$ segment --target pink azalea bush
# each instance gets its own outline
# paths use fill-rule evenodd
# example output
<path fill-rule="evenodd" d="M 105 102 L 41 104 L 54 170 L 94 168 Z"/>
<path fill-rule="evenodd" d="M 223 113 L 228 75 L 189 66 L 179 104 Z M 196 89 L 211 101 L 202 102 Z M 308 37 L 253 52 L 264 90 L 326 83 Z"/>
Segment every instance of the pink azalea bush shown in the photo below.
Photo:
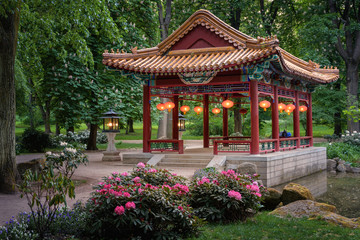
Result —
<path fill-rule="evenodd" d="M 240 220 L 244 220 L 248 217 L 253 215 L 261 206 L 262 195 L 265 191 L 265 187 L 260 185 L 256 182 L 257 176 L 242 175 L 237 173 L 233 170 L 219 172 L 215 172 L 203 171 L 207 174 L 198 174 L 193 179 L 190 185 L 190 204 L 194 209 L 196 215 L 209 221 L 216 222 L 230 222 Z"/>
<path fill-rule="evenodd" d="M 144 164 L 138 164 L 136 168 L 132 172 L 127 174 L 114 172 L 113 174 L 105 178 L 96 186 L 94 191 L 86 206 L 88 213 L 87 225 L 89 226 L 88 232 L 91 237 L 95 239 L 117 239 L 120 237 L 126 239 L 136 238 L 147 239 L 176 239 L 186 237 L 196 232 L 200 221 L 194 214 L 192 209 L 186 200 L 190 197 L 189 187 L 185 185 L 183 177 L 175 176 L 163 169 L 155 169 L 154 167 Z"/>

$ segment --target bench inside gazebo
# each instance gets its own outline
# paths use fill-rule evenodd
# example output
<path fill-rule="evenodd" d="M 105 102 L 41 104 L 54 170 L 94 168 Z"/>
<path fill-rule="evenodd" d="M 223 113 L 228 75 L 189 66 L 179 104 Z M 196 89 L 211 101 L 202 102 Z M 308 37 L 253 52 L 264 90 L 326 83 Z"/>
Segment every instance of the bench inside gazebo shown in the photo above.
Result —
<path fill-rule="evenodd" d="M 115 70 L 139 80 L 143 83 L 143 153 L 173 151 L 183 154 L 184 150 L 183 140 L 179 140 L 178 114 L 184 109 L 179 106 L 179 100 L 194 100 L 194 95 L 202 110 L 203 120 L 203 148 L 213 147 L 212 154 L 224 153 L 248 153 L 247 157 L 255 156 L 260 157 L 260 153 L 278 152 L 286 150 L 293 150 L 305 148 L 310 148 L 305 152 L 311 155 L 315 151 L 313 147 L 312 122 L 312 102 L 311 93 L 316 85 L 329 83 L 337 80 L 339 76 L 339 70 L 333 67 L 322 67 L 311 61 L 306 62 L 292 55 L 279 47 L 279 41 L 276 36 L 264 38 L 253 38 L 231 27 L 206 10 L 198 10 L 190 18 L 167 38 L 155 47 L 144 49 L 133 48 L 131 53 L 116 51 L 105 51 L 103 62 L 109 69 Z M 152 97 L 167 98 L 172 103 L 165 107 L 172 109 L 172 139 L 151 139 L 151 116 L 150 105 Z M 238 104 L 245 105 L 250 105 L 251 125 L 251 136 L 239 137 L 231 137 L 228 133 L 228 111 L 234 101 Z M 223 137 L 209 137 L 209 106 L 212 103 L 222 104 L 223 128 Z M 271 110 L 272 128 L 272 136 L 268 139 L 259 139 L 259 111 L 264 111 L 260 107 Z M 282 109 L 293 116 L 293 136 L 282 138 L 279 133 L 279 115 Z M 300 114 L 306 114 L 306 132 L 305 136 L 300 136 Z M 265 154 L 270 157 L 280 159 L 279 154 Z M 319 158 L 323 158 L 323 151 L 319 152 Z M 286 151 L 283 156 L 287 156 L 292 151 Z M 321 167 L 315 169 L 323 168 L 321 161 Z"/>

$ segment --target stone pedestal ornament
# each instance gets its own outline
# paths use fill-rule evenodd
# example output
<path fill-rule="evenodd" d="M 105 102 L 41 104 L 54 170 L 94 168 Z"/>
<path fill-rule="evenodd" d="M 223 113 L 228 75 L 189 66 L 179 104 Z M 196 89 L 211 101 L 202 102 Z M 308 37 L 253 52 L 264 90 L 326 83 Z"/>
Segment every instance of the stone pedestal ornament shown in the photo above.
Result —
<path fill-rule="evenodd" d="M 103 152 L 103 156 L 102 161 L 121 161 L 120 153 L 121 152 L 117 150 L 115 144 L 115 138 L 117 133 L 113 132 L 106 132 L 106 134 L 108 141 L 108 145 L 106 151 Z"/>

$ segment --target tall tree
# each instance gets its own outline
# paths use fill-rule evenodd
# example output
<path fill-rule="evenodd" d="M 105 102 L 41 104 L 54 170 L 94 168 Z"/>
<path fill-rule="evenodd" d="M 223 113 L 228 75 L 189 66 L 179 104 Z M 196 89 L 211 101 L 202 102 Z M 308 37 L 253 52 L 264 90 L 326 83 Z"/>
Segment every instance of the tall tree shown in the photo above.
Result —
<path fill-rule="evenodd" d="M 14 186 L 16 173 L 15 150 L 15 116 L 16 112 L 15 105 L 15 71 L 14 71 L 16 51 L 21 1 L 9 1 L 0 2 L 0 87 L 0 103 L 1 101 L 0 117 L 0 192 L 14 192 L 15 190 Z"/>
<path fill-rule="evenodd" d="M 354 106 L 358 109 L 358 102 L 359 98 L 358 94 L 359 90 L 359 73 L 360 51 L 360 0 L 328 0 L 328 3 L 330 11 L 333 15 L 333 26 L 337 31 L 337 40 L 335 43 L 336 49 L 345 63 L 346 69 L 346 79 L 348 98 L 348 106 Z M 359 122 L 349 118 L 348 123 L 348 131 L 359 131 Z"/>

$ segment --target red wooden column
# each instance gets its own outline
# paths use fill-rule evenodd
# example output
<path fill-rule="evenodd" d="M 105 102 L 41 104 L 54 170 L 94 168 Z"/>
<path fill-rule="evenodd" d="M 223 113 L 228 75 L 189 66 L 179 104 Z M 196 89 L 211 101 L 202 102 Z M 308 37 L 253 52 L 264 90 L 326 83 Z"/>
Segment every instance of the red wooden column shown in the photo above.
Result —
<path fill-rule="evenodd" d="M 174 109 L 172 111 L 173 116 L 172 117 L 172 138 L 178 140 L 179 138 L 179 128 L 178 124 L 179 108 L 179 103 L 178 96 L 174 96 L 173 101 L 175 105 Z"/>
<path fill-rule="evenodd" d="M 272 105 L 272 137 L 273 139 L 277 139 L 277 143 L 275 145 L 275 151 L 279 151 L 279 120 L 278 101 L 278 86 L 273 86 L 273 95 L 274 99 Z"/>
<path fill-rule="evenodd" d="M 205 94 L 204 97 L 204 103 L 203 120 L 203 147 L 205 148 L 209 148 L 209 95 Z"/>
<path fill-rule="evenodd" d="M 250 83 L 250 97 L 251 125 L 251 139 L 250 150 L 250 154 L 259 154 L 259 119 L 258 98 L 258 84 L 257 80 L 251 80 Z"/>
<path fill-rule="evenodd" d="M 223 107 L 223 136 L 227 138 L 224 138 L 224 140 L 228 140 L 227 136 L 228 138 L 228 109 Z M 228 97 L 223 97 L 223 101 L 225 101 L 227 98 Z"/>
<path fill-rule="evenodd" d="M 308 95 L 308 100 L 307 117 L 307 136 L 311 137 L 310 142 L 310 146 L 313 146 L 313 134 L 312 117 L 312 97 L 310 92 Z"/>
<path fill-rule="evenodd" d="M 150 146 L 148 142 L 151 138 L 151 124 L 150 105 L 150 88 L 148 85 L 144 85 L 143 88 L 143 152 L 150 152 Z"/>
<path fill-rule="evenodd" d="M 300 146 L 300 123 L 299 106 L 299 92 L 297 91 L 295 91 L 295 108 L 293 112 L 293 125 L 294 137 L 298 138 L 296 146 L 298 149 Z"/>

